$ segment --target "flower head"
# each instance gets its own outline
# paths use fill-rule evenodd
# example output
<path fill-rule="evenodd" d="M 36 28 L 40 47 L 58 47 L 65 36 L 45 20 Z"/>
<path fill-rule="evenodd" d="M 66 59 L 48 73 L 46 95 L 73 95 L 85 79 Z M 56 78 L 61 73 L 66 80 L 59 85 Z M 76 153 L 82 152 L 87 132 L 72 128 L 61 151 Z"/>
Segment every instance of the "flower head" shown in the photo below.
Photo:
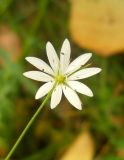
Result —
<path fill-rule="evenodd" d="M 42 60 L 35 57 L 27 57 L 26 60 L 38 69 L 41 71 L 29 71 L 24 73 L 23 75 L 31 79 L 38 81 L 45 82 L 45 84 L 40 87 L 37 92 L 35 98 L 36 99 L 42 98 L 44 96 L 50 91 L 55 83 L 57 83 L 57 84 L 51 95 L 51 103 L 50 105 L 52 109 L 56 107 L 60 102 L 62 97 L 62 92 L 71 104 L 75 107 L 80 110 L 82 109 L 82 103 L 77 93 L 76 92 L 92 97 L 93 95 L 91 89 L 84 84 L 76 80 L 80 80 L 94 75 L 100 72 L 101 70 L 100 68 L 94 67 L 87 68 L 84 66 L 88 61 L 91 58 L 92 54 L 90 53 L 86 53 L 80 56 L 74 60 L 75 61 L 70 62 L 70 56 L 71 52 L 69 40 L 65 39 L 61 48 L 60 55 L 60 60 L 58 57 L 54 48 L 50 42 L 47 42 L 46 47 L 47 55 L 50 65 L 50 66 Z"/>

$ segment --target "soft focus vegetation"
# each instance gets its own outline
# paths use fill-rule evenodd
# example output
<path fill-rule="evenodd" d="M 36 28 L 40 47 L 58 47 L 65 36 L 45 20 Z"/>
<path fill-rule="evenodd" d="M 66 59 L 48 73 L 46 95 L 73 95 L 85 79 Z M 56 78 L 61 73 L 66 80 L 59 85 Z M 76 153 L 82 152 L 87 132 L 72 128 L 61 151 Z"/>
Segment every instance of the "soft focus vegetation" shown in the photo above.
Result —
<path fill-rule="evenodd" d="M 64 98 L 60 105 L 55 110 L 50 110 L 49 103 L 43 108 L 42 112 L 34 123 L 16 150 L 12 157 L 13 160 L 83 160 L 124 160 L 124 70 L 124 57 L 123 52 L 106 58 L 95 52 L 91 60 L 93 66 L 97 66 L 102 68 L 102 72 L 98 75 L 82 81 L 92 89 L 95 97 L 91 98 L 81 95 L 80 96 L 84 105 L 83 111 L 80 111 L 71 106 Z M 45 47 L 46 41 L 51 41 L 59 53 L 60 48 L 63 41 L 66 37 L 70 40 L 72 49 L 72 59 L 85 52 L 94 52 L 85 47 L 81 48 L 73 42 L 69 29 L 71 4 L 66 0 L 0 0 L 0 157 L 1 159 L 6 156 L 8 152 L 15 142 L 27 123 L 40 105 L 42 101 L 38 101 L 34 100 L 35 93 L 41 84 L 28 79 L 22 76 L 22 73 L 34 68 L 24 60 L 26 56 L 33 56 L 41 58 L 47 62 Z M 97 4 L 97 0 L 93 1 Z"/>

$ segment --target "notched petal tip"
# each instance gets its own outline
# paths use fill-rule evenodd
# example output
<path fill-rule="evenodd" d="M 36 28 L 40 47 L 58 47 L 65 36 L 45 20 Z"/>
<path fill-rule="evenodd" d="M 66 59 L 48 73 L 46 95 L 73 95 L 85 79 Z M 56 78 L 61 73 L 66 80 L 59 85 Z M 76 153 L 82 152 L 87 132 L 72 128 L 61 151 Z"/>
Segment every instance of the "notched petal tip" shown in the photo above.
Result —
<path fill-rule="evenodd" d="M 27 72 L 25 72 L 24 71 L 23 76 L 27 77 Z"/>
<path fill-rule="evenodd" d="M 51 109 L 54 109 L 58 106 L 50 106 Z"/>
<path fill-rule="evenodd" d="M 92 57 L 92 53 L 85 53 L 90 56 L 90 59 Z"/>
<path fill-rule="evenodd" d="M 82 110 L 82 107 L 76 109 L 81 110 Z"/>
<path fill-rule="evenodd" d="M 40 98 L 36 93 L 35 98 L 35 100 L 41 99 Z"/>
<path fill-rule="evenodd" d="M 97 68 L 97 73 L 99 73 L 103 70 L 101 68 Z"/>
<path fill-rule="evenodd" d="M 50 108 L 53 109 L 57 107 L 58 106 L 54 106 L 50 104 Z"/>
<path fill-rule="evenodd" d="M 31 71 L 26 71 L 28 72 L 24 72 L 23 75 L 24 76 L 28 78 L 29 78 L 28 75 L 28 73 Z"/>
<path fill-rule="evenodd" d="M 66 38 L 63 43 L 64 47 L 66 46 L 66 47 L 70 48 L 70 41 Z"/>
<path fill-rule="evenodd" d="M 89 89 L 89 94 L 87 96 L 91 97 L 95 96 L 94 95 L 91 89 L 89 87 L 90 91 Z"/>
<path fill-rule="evenodd" d="M 30 61 L 31 58 L 35 58 L 33 57 L 26 57 L 25 59 L 26 61 Z"/>
<path fill-rule="evenodd" d="M 25 57 L 25 60 L 27 60 L 31 57 Z"/>
<path fill-rule="evenodd" d="M 52 109 L 56 108 L 59 104 L 61 100 L 62 96 L 62 90 L 61 85 L 60 85 L 56 86 L 56 87 L 52 93 L 51 98 L 50 108 Z"/>
<path fill-rule="evenodd" d="M 36 57 L 26 57 L 25 60 L 29 62 L 30 62 L 31 58 L 32 59 Z"/>
<path fill-rule="evenodd" d="M 64 49 L 66 48 L 64 47 L 69 47 L 70 49 L 70 41 L 66 38 L 63 43 Z"/>
<path fill-rule="evenodd" d="M 46 47 L 47 51 L 49 48 L 50 50 L 52 46 L 53 47 L 52 43 L 49 41 L 46 43 Z"/>
<path fill-rule="evenodd" d="M 76 109 L 81 110 L 83 109 L 83 104 L 81 103 L 80 107 L 78 106 L 79 107 L 75 107 Z"/>
<path fill-rule="evenodd" d="M 66 42 L 70 43 L 68 39 L 66 37 L 64 41 L 65 42 Z"/>
<path fill-rule="evenodd" d="M 93 97 L 94 96 L 92 92 L 89 96 L 89 97 Z"/>
<path fill-rule="evenodd" d="M 51 103 L 50 106 L 51 109 L 55 109 L 58 105 L 60 103 L 56 104 Z"/>
<path fill-rule="evenodd" d="M 50 41 L 49 40 L 46 44 L 46 48 L 47 47 L 50 45 L 52 45 Z"/>
<path fill-rule="evenodd" d="M 25 57 L 25 60 L 28 61 L 28 57 Z"/>

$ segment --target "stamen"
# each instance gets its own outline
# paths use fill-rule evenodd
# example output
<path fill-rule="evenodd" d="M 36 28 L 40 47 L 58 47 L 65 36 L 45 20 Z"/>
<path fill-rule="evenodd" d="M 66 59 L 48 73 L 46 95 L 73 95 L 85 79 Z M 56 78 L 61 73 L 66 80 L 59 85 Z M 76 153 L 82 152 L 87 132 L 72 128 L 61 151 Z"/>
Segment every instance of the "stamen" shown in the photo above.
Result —
<path fill-rule="evenodd" d="M 67 77 L 65 77 L 62 75 L 58 74 L 55 78 L 58 83 L 64 83 L 66 78 Z"/>

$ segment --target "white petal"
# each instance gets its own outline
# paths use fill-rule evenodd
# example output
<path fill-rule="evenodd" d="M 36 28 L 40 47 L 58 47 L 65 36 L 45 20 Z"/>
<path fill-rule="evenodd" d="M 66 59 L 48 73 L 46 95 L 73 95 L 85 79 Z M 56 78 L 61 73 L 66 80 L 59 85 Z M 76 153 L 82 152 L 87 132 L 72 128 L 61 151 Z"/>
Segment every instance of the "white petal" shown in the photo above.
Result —
<path fill-rule="evenodd" d="M 82 79 L 92 76 L 99 73 L 101 70 L 100 68 L 92 67 L 93 68 L 89 68 L 81 69 L 81 70 L 76 72 L 69 77 L 68 78 L 69 80 L 73 80 Z"/>
<path fill-rule="evenodd" d="M 80 110 L 82 109 L 82 104 L 76 92 L 67 86 L 64 85 L 62 86 L 64 94 L 70 103 L 76 108 Z"/>
<path fill-rule="evenodd" d="M 47 56 L 50 64 L 52 68 L 55 72 L 57 72 L 59 67 L 59 60 L 55 50 L 53 46 L 50 42 L 47 42 L 46 46 Z"/>
<path fill-rule="evenodd" d="M 60 53 L 60 61 L 61 69 L 62 73 L 64 73 L 68 66 L 70 62 L 70 52 L 71 54 L 70 44 L 68 40 L 69 39 L 65 39 L 65 41 L 63 43 Z"/>
<path fill-rule="evenodd" d="M 58 85 L 54 90 L 51 97 L 51 109 L 55 108 L 60 102 L 62 97 L 62 89 L 61 85 Z"/>
<path fill-rule="evenodd" d="M 90 88 L 88 87 L 84 84 L 80 82 L 76 81 L 69 81 L 68 84 L 71 88 L 77 92 L 81 93 L 82 94 L 92 97 L 93 95 L 93 94 Z"/>
<path fill-rule="evenodd" d="M 26 60 L 34 66 L 40 70 L 49 74 L 53 75 L 54 74 L 53 70 L 49 67 L 49 65 L 42 60 L 38 58 L 34 57 L 26 57 Z"/>
<path fill-rule="evenodd" d="M 39 88 L 36 94 L 35 99 L 37 99 L 41 98 L 47 94 L 52 88 L 53 86 L 53 82 L 49 82 L 47 83 L 46 83 Z"/>
<path fill-rule="evenodd" d="M 22 74 L 24 75 L 24 76 L 31 79 L 38 81 L 45 82 L 51 81 L 54 79 L 52 77 L 42 72 L 38 71 L 29 71 Z"/>
<path fill-rule="evenodd" d="M 93 53 L 88 53 L 84 54 L 78 57 L 73 61 L 72 61 L 67 69 L 66 73 L 68 74 L 69 73 L 70 74 L 74 72 L 80 68 L 82 66 L 87 63 L 87 61 L 91 58 L 92 54 Z"/>

